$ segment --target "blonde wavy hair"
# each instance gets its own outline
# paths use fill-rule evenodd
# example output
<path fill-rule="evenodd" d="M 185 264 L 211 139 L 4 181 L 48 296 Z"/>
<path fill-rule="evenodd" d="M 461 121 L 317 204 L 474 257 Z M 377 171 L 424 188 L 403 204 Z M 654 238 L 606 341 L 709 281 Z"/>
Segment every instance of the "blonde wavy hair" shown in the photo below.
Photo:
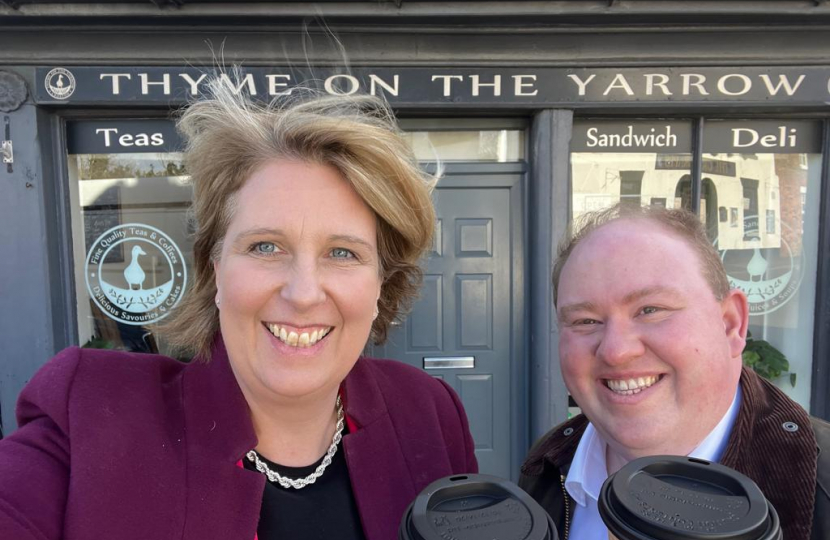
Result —
<path fill-rule="evenodd" d="M 408 310 L 417 295 L 422 277 L 420 261 L 431 245 L 436 215 L 430 195 L 437 179 L 421 171 L 410 147 L 401 136 L 392 113 L 384 100 L 370 96 L 318 96 L 306 91 L 286 101 L 261 104 L 231 91 L 227 85 L 215 79 L 207 97 L 186 107 L 178 122 L 178 128 L 186 140 L 185 164 L 193 185 L 191 216 L 195 232 L 192 288 L 183 298 L 171 321 L 159 329 L 174 348 L 208 360 L 214 337 L 219 329 L 218 309 L 214 303 L 216 291 L 213 263 L 221 252 L 223 239 L 235 212 L 245 210 L 238 207 L 238 191 L 259 167 L 274 159 L 287 159 L 332 166 L 346 179 L 376 216 L 378 249 L 382 284 L 378 307 L 379 313 L 373 324 L 370 337 L 377 345 L 385 341 L 390 324 Z"/>

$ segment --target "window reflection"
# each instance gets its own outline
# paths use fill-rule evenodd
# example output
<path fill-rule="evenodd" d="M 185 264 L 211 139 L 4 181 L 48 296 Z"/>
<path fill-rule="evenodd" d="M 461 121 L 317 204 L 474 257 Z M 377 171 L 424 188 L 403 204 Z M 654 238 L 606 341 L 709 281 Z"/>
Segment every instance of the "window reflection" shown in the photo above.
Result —
<path fill-rule="evenodd" d="M 85 180 L 126 178 L 144 178 L 182 176 L 186 174 L 182 159 L 182 154 L 177 152 L 170 152 L 166 153 L 108 154 L 81 154 L 73 156 L 76 161 L 78 179 Z"/>
<path fill-rule="evenodd" d="M 729 228 L 720 222 L 715 242 L 721 254 L 732 287 L 742 289 L 749 299 L 751 335 L 755 338 L 767 341 L 783 353 L 791 366 L 776 382 L 781 388 L 804 407 L 809 408 L 812 367 L 812 343 L 816 277 L 816 245 L 818 230 L 818 197 L 821 156 L 817 153 L 758 153 L 754 154 L 716 154 L 719 158 L 731 160 L 736 164 L 737 178 L 714 178 L 720 204 L 729 209 L 731 218 Z M 811 202 L 806 193 L 814 194 Z"/>
<path fill-rule="evenodd" d="M 520 130 L 466 130 L 464 131 L 413 131 L 404 134 L 404 138 L 409 142 L 412 147 L 417 159 L 421 161 L 457 161 L 512 162 L 524 159 L 524 132 Z"/>
<path fill-rule="evenodd" d="M 170 352 L 153 334 L 151 324 L 162 320 L 183 295 L 191 256 L 191 249 L 186 214 L 190 201 L 190 188 L 180 152 L 97 154 L 77 154 L 69 156 L 68 165 L 71 185 L 73 238 L 80 343 L 90 347 L 122 349 L 143 352 Z"/>
<path fill-rule="evenodd" d="M 680 166 L 677 161 L 660 161 L 660 154 L 648 153 L 575 153 L 571 155 L 573 200 L 572 207 L 574 219 L 586 212 L 607 208 L 619 202 L 623 205 L 648 205 L 666 208 L 690 207 L 690 192 L 691 186 L 689 169 L 680 168 L 691 161 L 685 158 Z"/>

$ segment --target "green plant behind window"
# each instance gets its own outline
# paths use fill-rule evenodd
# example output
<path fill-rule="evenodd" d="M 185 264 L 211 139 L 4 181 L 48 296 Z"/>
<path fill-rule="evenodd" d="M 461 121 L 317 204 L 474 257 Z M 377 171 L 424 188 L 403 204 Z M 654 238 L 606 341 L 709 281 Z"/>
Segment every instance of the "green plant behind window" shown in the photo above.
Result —
<path fill-rule="evenodd" d="M 778 378 L 783 374 L 788 372 L 790 368 L 789 362 L 782 352 L 766 341 L 752 338 L 751 333 L 747 332 L 746 346 L 742 354 L 744 364 L 766 379 L 773 380 Z M 790 373 L 790 383 L 794 387 L 796 383 L 796 373 Z"/>

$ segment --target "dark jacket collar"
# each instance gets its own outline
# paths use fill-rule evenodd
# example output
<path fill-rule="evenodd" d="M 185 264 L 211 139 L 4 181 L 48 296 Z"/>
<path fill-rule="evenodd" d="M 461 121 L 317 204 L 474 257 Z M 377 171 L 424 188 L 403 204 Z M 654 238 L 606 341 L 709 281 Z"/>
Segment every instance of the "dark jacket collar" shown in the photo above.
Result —
<path fill-rule="evenodd" d="M 522 474 L 533 476 L 537 476 L 541 474 L 547 462 L 561 471 L 570 466 L 581 438 L 589 422 L 585 415 L 581 414 L 559 425 L 550 432 L 532 448 L 521 469 Z"/>
<path fill-rule="evenodd" d="M 780 516 L 785 539 L 790 540 L 807 540 L 810 536 L 815 498 L 818 448 L 808 414 L 774 385 L 758 376 L 754 371 L 744 368 L 741 375 L 742 405 L 732 431 L 721 463 L 737 470 L 753 479 L 771 502 Z"/>

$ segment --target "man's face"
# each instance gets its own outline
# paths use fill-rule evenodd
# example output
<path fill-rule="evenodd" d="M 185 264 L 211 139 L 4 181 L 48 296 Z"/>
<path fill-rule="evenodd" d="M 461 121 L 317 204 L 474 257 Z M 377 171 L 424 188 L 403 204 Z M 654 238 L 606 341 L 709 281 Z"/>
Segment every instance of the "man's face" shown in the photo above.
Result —
<path fill-rule="evenodd" d="M 626 459 L 655 454 L 686 454 L 693 450 L 719 422 L 730 406 L 739 380 L 748 313 L 745 297 L 736 290 L 719 302 L 701 272 L 700 258 L 685 241 L 655 222 L 644 219 L 621 219 L 595 230 L 575 248 L 561 272 L 558 290 L 559 348 L 563 377 L 574 399 L 614 451 Z"/>

